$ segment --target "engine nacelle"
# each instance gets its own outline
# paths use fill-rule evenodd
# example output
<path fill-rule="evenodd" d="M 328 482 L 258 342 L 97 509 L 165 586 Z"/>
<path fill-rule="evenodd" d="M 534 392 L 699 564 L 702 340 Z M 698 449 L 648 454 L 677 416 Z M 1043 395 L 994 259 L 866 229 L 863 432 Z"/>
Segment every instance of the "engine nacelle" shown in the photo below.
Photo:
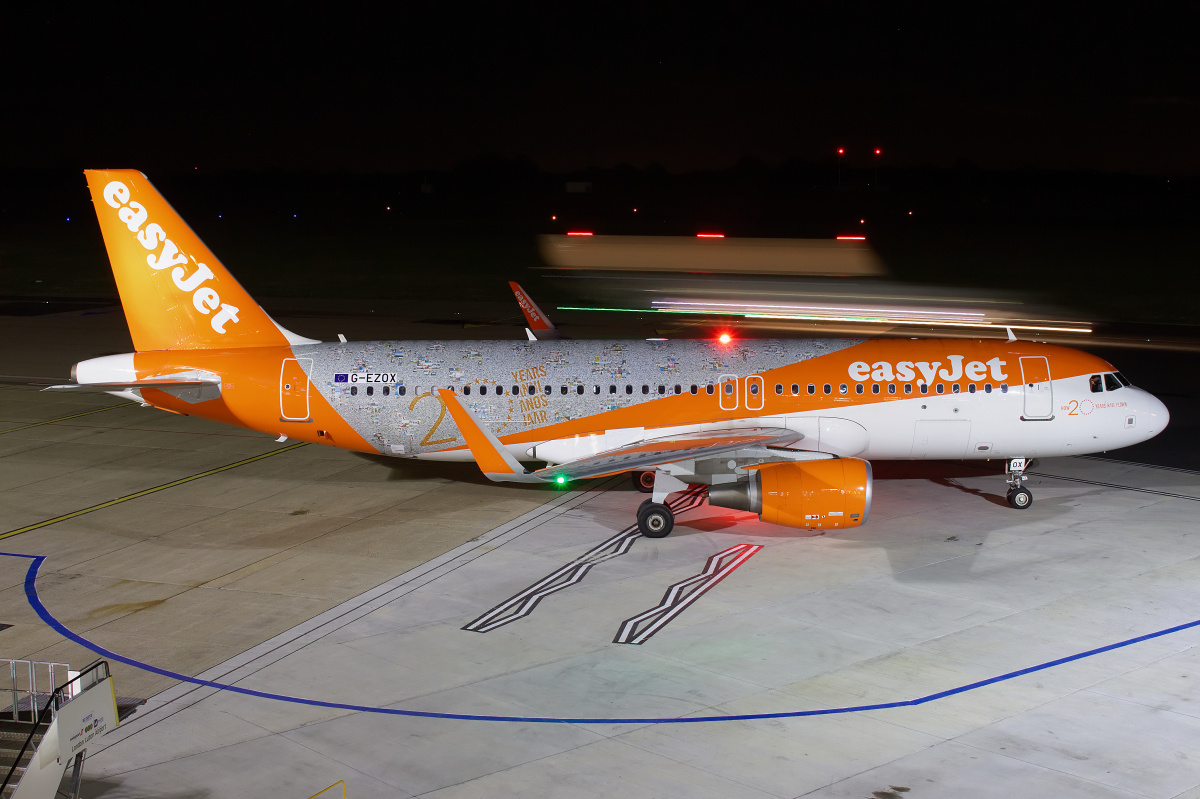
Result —
<path fill-rule="evenodd" d="M 873 476 L 869 461 L 847 457 L 824 460 L 780 463 L 763 466 L 752 471 L 747 481 L 730 484 L 713 485 L 709 490 L 709 505 L 755 512 L 765 522 L 798 528 L 825 529 L 858 527 L 866 522 L 870 512 Z"/>

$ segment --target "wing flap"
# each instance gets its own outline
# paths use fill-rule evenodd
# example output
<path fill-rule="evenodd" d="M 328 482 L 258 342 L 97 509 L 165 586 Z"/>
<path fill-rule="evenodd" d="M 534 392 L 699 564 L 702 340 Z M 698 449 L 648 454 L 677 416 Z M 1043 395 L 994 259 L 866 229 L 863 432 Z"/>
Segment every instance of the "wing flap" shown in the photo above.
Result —
<path fill-rule="evenodd" d="M 802 438 L 800 433 L 782 428 L 732 428 L 683 434 L 646 440 L 532 472 L 536 476 L 549 481 L 561 476 L 569 479 L 582 479 L 702 457 L 709 457 L 753 446 L 785 446 Z"/>

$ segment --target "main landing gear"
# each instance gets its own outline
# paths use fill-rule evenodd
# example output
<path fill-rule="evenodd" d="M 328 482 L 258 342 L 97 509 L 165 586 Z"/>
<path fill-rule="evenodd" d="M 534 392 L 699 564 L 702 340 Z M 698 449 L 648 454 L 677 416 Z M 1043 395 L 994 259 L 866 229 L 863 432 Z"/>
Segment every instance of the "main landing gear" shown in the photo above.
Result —
<path fill-rule="evenodd" d="M 671 533 L 674 523 L 674 515 L 667 505 L 648 499 L 643 502 L 639 508 L 637 515 L 639 531 L 647 538 L 663 538 Z"/>
<path fill-rule="evenodd" d="M 1028 458 L 1011 458 L 1006 465 L 1006 481 L 1008 485 L 1007 500 L 1012 507 L 1018 509 L 1027 509 L 1033 501 L 1032 493 L 1021 484 L 1029 478 L 1022 473 L 1031 464 Z"/>

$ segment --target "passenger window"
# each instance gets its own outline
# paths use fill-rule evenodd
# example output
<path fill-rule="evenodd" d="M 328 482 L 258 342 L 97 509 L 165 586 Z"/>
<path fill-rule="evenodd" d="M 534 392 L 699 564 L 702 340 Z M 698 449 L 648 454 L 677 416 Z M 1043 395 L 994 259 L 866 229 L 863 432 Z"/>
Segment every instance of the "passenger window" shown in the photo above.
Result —
<path fill-rule="evenodd" d="M 832 385 L 827 383 L 823 387 L 824 394 L 828 395 L 832 393 Z"/>
<path fill-rule="evenodd" d="M 564 385 L 562 385 L 560 391 L 561 395 L 566 395 L 568 392 L 568 386 Z"/>
<path fill-rule="evenodd" d="M 356 396 L 358 392 L 357 387 L 355 386 L 351 386 L 350 391 L 350 392 L 352 396 Z"/>
<path fill-rule="evenodd" d="M 800 392 L 798 384 L 791 384 L 791 394 L 794 396 L 798 396 Z"/>
<path fill-rule="evenodd" d="M 865 389 L 863 383 L 857 383 L 855 389 L 856 393 L 860 395 L 864 393 Z"/>
<path fill-rule="evenodd" d="M 896 392 L 896 384 L 892 383 L 888 383 L 888 391 L 889 395 L 894 395 Z"/>
<path fill-rule="evenodd" d="M 944 384 L 940 383 L 936 385 L 936 393 L 939 394 L 943 394 L 944 392 Z"/>
<path fill-rule="evenodd" d="M 847 384 L 843 383 L 839 385 L 839 395 L 846 395 L 848 392 L 848 388 Z"/>
<path fill-rule="evenodd" d="M 597 384 L 598 385 L 594 385 L 593 390 L 593 394 L 596 395 L 600 395 L 601 391 L 601 386 Z"/>
<path fill-rule="evenodd" d="M 759 387 L 757 383 L 751 383 L 749 387 L 750 393 L 755 396 L 757 396 L 759 392 Z"/>
<path fill-rule="evenodd" d="M 647 384 L 643 384 L 641 388 L 642 394 L 645 395 L 649 393 L 649 387 Z"/>
<path fill-rule="evenodd" d="M 462 389 L 462 393 L 465 395 L 470 395 L 471 393 L 471 387 L 469 386 L 464 386 Z"/>
<path fill-rule="evenodd" d="M 912 384 L 905 384 L 904 387 L 904 393 L 907 395 L 912 393 Z"/>
<path fill-rule="evenodd" d="M 776 384 L 775 388 L 775 392 L 778 396 L 783 394 L 783 385 L 781 384 Z"/>
<path fill-rule="evenodd" d="M 665 386 L 660 384 L 658 387 L 658 394 L 661 395 L 665 395 L 666 391 Z"/>
<path fill-rule="evenodd" d="M 610 385 L 609 392 L 610 396 L 612 394 L 616 394 L 617 392 L 617 386 L 613 385 Z"/>
<path fill-rule="evenodd" d="M 1104 377 L 1105 386 L 1108 391 L 1114 391 L 1122 387 L 1121 385 L 1113 374 L 1105 374 Z"/>
<path fill-rule="evenodd" d="M 972 383 L 968 385 L 968 392 L 972 394 L 976 393 L 977 389 L 976 385 Z"/>
<path fill-rule="evenodd" d="M 1089 379 L 1089 386 L 1091 393 L 1102 393 L 1103 389 L 1101 376 L 1097 374 L 1098 375 L 1091 375 Z"/>
<path fill-rule="evenodd" d="M 724 393 L 727 395 L 732 395 L 734 391 L 733 383 L 726 382 L 724 385 Z"/>
<path fill-rule="evenodd" d="M 872 393 L 875 394 L 879 394 L 880 392 L 880 387 L 878 383 L 873 383 L 872 386 Z"/>
<path fill-rule="evenodd" d="M 674 384 L 674 392 L 677 396 L 678 395 L 682 393 L 682 389 L 680 385 L 676 384 L 675 386 Z"/>
<path fill-rule="evenodd" d="M 693 396 L 698 394 L 698 386 L 695 384 L 691 384 L 690 387 L 690 392 Z"/>
<path fill-rule="evenodd" d="M 552 387 L 548 384 L 547 383 L 544 387 L 544 394 L 548 396 L 552 393 Z"/>
<path fill-rule="evenodd" d="M 1001 393 L 1007 393 L 1009 388 L 1008 384 L 1006 383 L 1001 383 L 1000 385 Z"/>
<path fill-rule="evenodd" d="M 952 393 L 956 394 L 960 393 L 960 384 L 956 383 L 955 383 L 953 384 L 952 385 Z"/>
<path fill-rule="evenodd" d="M 812 395 L 816 393 L 816 388 L 815 384 L 810 383 L 807 388 L 808 394 Z"/>
<path fill-rule="evenodd" d="M 633 388 L 632 384 L 627 384 L 626 389 L 626 394 L 628 395 L 632 395 L 633 393 Z"/>
<path fill-rule="evenodd" d="M 928 393 L 928 384 L 922 383 L 920 385 L 920 392 L 923 396 Z"/>
<path fill-rule="evenodd" d="M 527 392 L 530 396 L 536 393 L 536 387 L 532 384 L 531 384 L 527 386 L 528 390 Z"/>
<path fill-rule="evenodd" d="M 389 396 L 390 392 L 390 387 L 386 386 L 384 386 L 382 390 L 383 395 L 385 396 Z"/>
<path fill-rule="evenodd" d="M 989 395 L 992 391 L 992 384 L 988 383 L 987 382 L 984 386 L 984 393 Z"/>
<path fill-rule="evenodd" d="M 373 396 L 374 391 L 373 386 L 367 386 L 366 391 L 367 396 Z"/>
<path fill-rule="evenodd" d="M 576 391 L 577 395 L 583 395 L 585 390 L 583 385 L 581 384 L 576 387 Z"/>
<path fill-rule="evenodd" d="M 713 383 L 708 383 L 706 386 L 706 394 L 710 395 L 714 394 L 715 389 Z"/>
<path fill-rule="evenodd" d="M 397 392 L 399 396 L 405 396 L 406 394 L 406 387 L 402 385 L 398 387 Z"/>

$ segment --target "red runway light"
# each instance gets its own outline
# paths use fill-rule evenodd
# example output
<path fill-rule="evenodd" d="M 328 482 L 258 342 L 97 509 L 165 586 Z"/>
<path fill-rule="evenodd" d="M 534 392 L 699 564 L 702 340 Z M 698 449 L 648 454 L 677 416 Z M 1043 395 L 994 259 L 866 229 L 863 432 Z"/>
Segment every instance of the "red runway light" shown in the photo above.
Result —
<path fill-rule="evenodd" d="M 842 241 L 865 241 L 867 237 L 863 236 L 853 236 L 846 235 L 842 236 L 837 236 L 835 240 Z"/>
<path fill-rule="evenodd" d="M 881 155 L 881 151 L 882 152 L 880 148 L 876 148 L 874 151 L 875 155 Z"/>
<path fill-rule="evenodd" d="M 697 236 L 699 238 L 713 238 L 717 239 L 724 238 L 724 234 L 720 233 L 698 233 Z"/>
<path fill-rule="evenodd" d="M 581 236 L 588 237 L 593 236 L 593 232 L 577 231 L 567 232 L 567 236 Z"/>
<path fill-rule="evenodd" d="M 838 148 L 837 150 L 837 154 L 840 155 L 844 155 L 845 151 L 844 148 Z"/>

